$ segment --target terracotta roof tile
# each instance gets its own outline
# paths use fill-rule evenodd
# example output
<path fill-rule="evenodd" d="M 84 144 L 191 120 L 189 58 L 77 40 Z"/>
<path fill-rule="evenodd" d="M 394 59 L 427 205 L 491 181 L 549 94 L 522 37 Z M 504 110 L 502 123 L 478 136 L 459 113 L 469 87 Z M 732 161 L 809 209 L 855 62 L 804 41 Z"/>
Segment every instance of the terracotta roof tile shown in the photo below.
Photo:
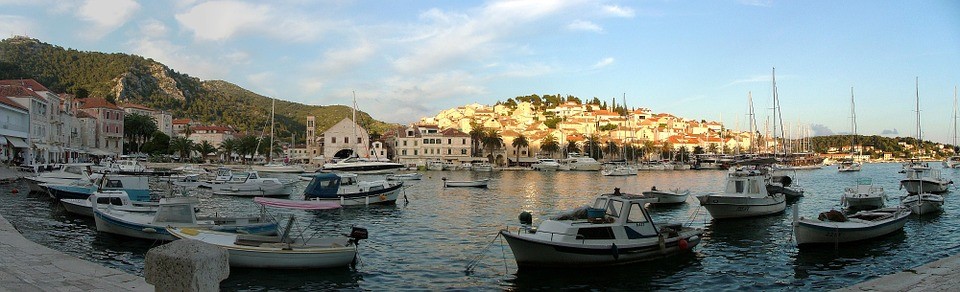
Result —
<path fill-rule="evenodd" d="M 10 79 L 6 80 L 0 80 L 0 85 L 11 85 L 22 86 L 33 90 L 34 91 L 46 91 L 50 92 L 51 91 L 38 82 L 32 79 Z"/>
<path fill-rule="evenodd" d="M 32 97 L 40 100 L 46 102 L 46 99 L 41 96 L 34 91 L 29 89 L 26 87 L 18 85 L 8 85 L 0 84 L 0 96 L 11 97 Z"/>
<path fill-rule="evenodd" d="M 174 119 L 172 122 L 172 124 L 189 124 L 191 121 L 192 120 L 188 118 L 186 119 Z"/>
<path fill-rule="evenodd" d="M 29 109 L 26 108 L 17 103 L 10 99 L 4 96 L 0 95 L 0 103 L 10 106 L 14 108 L 21 109 L 21 110 L 29 112 Z"/>

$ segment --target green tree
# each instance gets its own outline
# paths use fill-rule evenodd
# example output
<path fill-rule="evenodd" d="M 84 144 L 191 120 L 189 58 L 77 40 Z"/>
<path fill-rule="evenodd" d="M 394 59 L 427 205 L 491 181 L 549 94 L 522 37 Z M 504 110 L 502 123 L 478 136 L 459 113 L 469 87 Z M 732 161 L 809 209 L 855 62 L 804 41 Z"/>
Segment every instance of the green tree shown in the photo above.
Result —
<path fill-rule="evenodd" d="M 604 150 L 607 156 L 612 157 L 617 157 L 620 151 L 618 146 L 615 142 L 611 140 L 612 141 L 607 141 Z"/>
<path fill-rule="evenodd" d="M 188 139 L 184 137 L 175 137 L 170 140 L 170 144 L 169 146 L 172 151 L 179 153 L 180 161 L 184 161 L 191 156 L 191 152 L 194 148 L 194 144 L 193 141 Z"/>
<path fill-rule="evenodd" d="M 232 155 L 236 152 L 239 145 L 239 141 L 237 139 L 229 138 L 221 142 L 219 149 L 221 154 L 222 154 L 226 157 L 225 161 L 230 162 L 232 158 Z"/>
<path fill-rule="evenodd" d="M 471 153 L 476 157 L 480 157 L 484 156 L 480 152 L 480 146 L 484 138 L 485 132 L 481 125 L 475 121 L 471 120 L 470 124 L 472 129 L 468 132 L 471 138 Z"/>
<path fill-rule="evenodd" d="M 131 114 L 124 115 L 124 137 L 127 142 L 133 145 L 132 150 L 137 152 L 141 152 L 141 147 L 143 143 L 147 142 L 158 128 L 153 118 L 148 116 L 135 113 Z"/>
<path fill-rule="evenodd" d="M 500 134 L 494 129 L 489 129 L 484 132 L 484 134 L 482 138 L 483 142 L 483 149 L 489 149 L 489 153 L 493 154 L 492 153 L 500 149 L 504 145 L 503 140 Z"/>
<path fill-rule="evenodd" d="M 154 131 L 150 139 L 145 143 L 141 149 L 142 152 L 147 154 L 154 155 L 171 154 L 172 152 L 169 146 L 170 144 L 170 137 L 164 133 L 160 131 Z"/>
<path fill-rule="evenodd" d="M 560 145 L 556 138 L 552 135 L 546 135 L 541 141 L 541 150 L 547 152 L 552 157 L 556 152 L 560 150 Z"/>
<path fill-rule="evenodd" d="M 572 141 L 568 141 L 566 146 L 565 148 L 567 153 L 579 153 L 581 152 L 576 142 Z"/>
<path fill-rule="evenodd" d="M 216 151 L 216 147 L 213 146 L 209 141 L 203 140 L 201 143 L 194 145 L 194 150 L 199 153 L 202 159 L 206 159 L 209 154 L 217 152 Z"/>
<path fill-rule="evenodd" d="M 529 146 L 529 142 L 525 136 L 521 134 L 517 138 L 512 141 L 512 145 L 516 150 L 516 162 L 519 163 L 519 159 L 521 150 L 521 148 L 525 148 Z M 529 151 L 528 154 L 529 156 Z"/>

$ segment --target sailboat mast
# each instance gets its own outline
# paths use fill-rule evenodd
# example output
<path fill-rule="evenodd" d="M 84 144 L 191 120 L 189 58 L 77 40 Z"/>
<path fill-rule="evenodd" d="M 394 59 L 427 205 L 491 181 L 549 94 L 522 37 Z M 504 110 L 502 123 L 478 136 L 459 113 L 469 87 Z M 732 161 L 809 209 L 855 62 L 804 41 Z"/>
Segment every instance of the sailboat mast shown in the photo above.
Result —
<path fill-rule="evenodd" d="M 958 110 L 957 95 L 957 86 L 955 86 L 955 94 L 953 112 L 953 144 L 955 150 L 957 146 L 957 114 Z"/>
<path fill-rule="evenodd" d="M 357 130 L 356 109 L 356 94 L 354 90 L 353 93 L 353 108 L 352 112 L 353 132 L 353 141 L 355 141 L 353 145 L 357 144 L 358 137 Z M 357 154 L 357 150 L 355 146 L 352 146 L 353 155 L 360 156 Z"/>
<path fill-rule="evenodd" d="M 851 87 L 851 128 L 852 131 L 851 136 L 851 156 L 852 156 L 854 152 L 856 135 L 857 131 L 856 126 L 856 122 L 855 105 L 853 87 Z"/>
<path fill-rule="evenodd" d="M 272 100 L 271 121 L 271 132 L 270 147 L 268 151 L 268 162 L 269 164 L 272 160 L 272 151 L 274 150 L 273 145 L 274 145 L 274 141 L 275 113 L 275 99 Z"/>
<path fill-rule="evenodd" d="M 754 109 L 752 99 L 752 92 L 748 90 L 749 119 L 750 140 L 751 142 L 751 152 L 757 153 L 757 142 L 755 138 L 756 125 Z"/>

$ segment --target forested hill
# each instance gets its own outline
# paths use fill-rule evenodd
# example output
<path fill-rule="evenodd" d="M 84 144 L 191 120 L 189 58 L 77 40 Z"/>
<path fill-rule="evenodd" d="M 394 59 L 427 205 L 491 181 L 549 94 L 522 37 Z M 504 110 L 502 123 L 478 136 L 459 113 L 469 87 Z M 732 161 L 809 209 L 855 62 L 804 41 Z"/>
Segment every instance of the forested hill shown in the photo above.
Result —
<path fill-rule="evenodd" d="M 876 156 L 880 154 L 877 150 L 887 153 L 893 153 L 896 158 L 907 158 L 911 157 L 913 149 L 917 144 L 917 139 L 910 137 L 899 137 L 865 136 L 858 135 L 855 140 L 857 145 L 863 145 L 867 150 L 863 153 Z M 827 153 L 831 148 L 838 149 L 849 149 L 851 142 L 851 136 L 847 135 L 833 135 L 829 136 L 820 136 L 811 138 L 812 150 L 819 153 Z M 942 149 L 938 146 L 940 143 L 924 140 L 922 144 L 923 152 L 927 154 L 939 157 L 949 156 L 954 145 L 945 145 Z"/>
<path fill-rule="evenodd" d="M 154 60 L 134 55 L 115 53 L 85 52 L 44 43 L 38 40 L 25 37 L 14 37 L 0 41 L 0 79 L 32 78 L 55 92 L 71 93 L 81 97 L 103 97 L 115 102 L 132 102 L 169 112 L 176 118 L 191 118 L 205 124 L 232 125 L 243 131 L 258 133 L 269 127 L 271 98 L 250 91 L 228 82 L 219 80 L 202 80 L 176 71 Z M 305 130 L 306 116 L 313 115 L 317 117 L 317 129 L 322 132 L 342 119 L 352 115 L 352 109 L 343 105 L 321 106 L 306 105 L 277 99 L 276 107 L 277 137 L 289 137 L 295 132 L 298 140 L 302 142 Z M 381 133 L 391 125 L 372 119 L 367 113 L 357 112 L 358 121 L 373 132 Z"/>

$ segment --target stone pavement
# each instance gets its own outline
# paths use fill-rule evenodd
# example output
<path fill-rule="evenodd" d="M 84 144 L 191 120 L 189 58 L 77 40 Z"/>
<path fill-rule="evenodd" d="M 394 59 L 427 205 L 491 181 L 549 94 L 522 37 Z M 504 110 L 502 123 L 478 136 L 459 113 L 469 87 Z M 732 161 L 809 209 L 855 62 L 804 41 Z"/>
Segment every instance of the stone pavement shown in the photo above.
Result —
<path fill-rule="evenodd" d="M 106 267 L 68 255 L 33 242 L 27 239 L 4 218 L 0 215 L 0 291 L 153 291 L 155 287 L 145 282 L 144 278 Z M 0 165 L 0 179 L 19 176 L 23 174 Z"/>
<path fill-rule="evenodd" d="M 918 267 L 864 282 L 847 288 L 839 289 L 836 291 L 958 291 L 960 288 L 960 255 L 944 258 Z"/>

